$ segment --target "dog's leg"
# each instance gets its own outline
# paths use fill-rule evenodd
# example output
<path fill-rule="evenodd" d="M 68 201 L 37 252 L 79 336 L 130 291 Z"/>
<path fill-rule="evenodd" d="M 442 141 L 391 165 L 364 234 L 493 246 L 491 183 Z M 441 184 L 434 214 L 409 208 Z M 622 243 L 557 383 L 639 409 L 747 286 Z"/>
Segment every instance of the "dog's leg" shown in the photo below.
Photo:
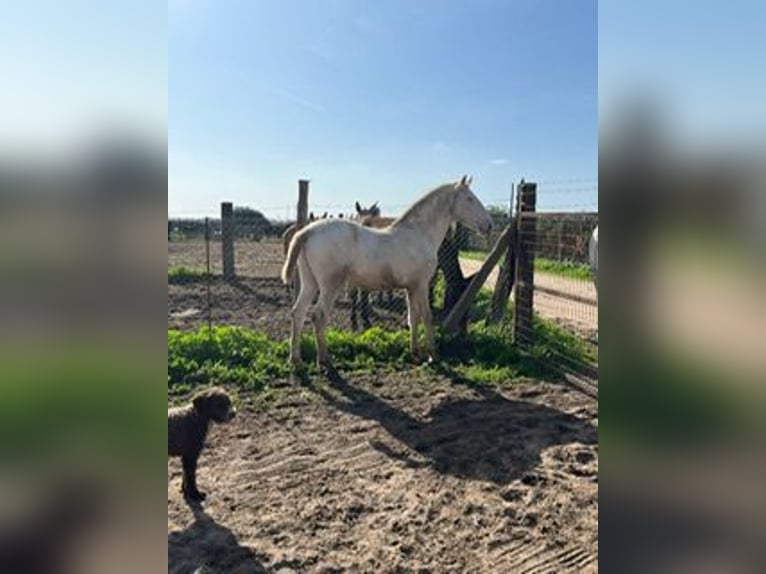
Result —
<path fill-rule="evenodd" d="M 198 456 L 199 455 L 187 456 L 182 457 L 183 474 L 182 491 L 185 497 L 193 501 L 203 501 L 206 497 L 206 495 L 197 489 L 196 480 L 196 471 Z"/>

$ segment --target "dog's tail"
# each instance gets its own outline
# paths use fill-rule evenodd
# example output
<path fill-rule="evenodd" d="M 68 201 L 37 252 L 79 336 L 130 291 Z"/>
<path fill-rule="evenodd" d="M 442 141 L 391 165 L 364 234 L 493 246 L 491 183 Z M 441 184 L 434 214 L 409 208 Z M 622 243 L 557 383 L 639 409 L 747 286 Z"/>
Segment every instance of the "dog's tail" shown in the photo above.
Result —
<path fill-rule="evenodd" d="M 289 245 L 285 262 L 282 269 L 281 276 L 282 280 L 285 285 L 290 285 L 292 280 L 298 258 L 308 237 L 311 230 L 308 228 L 304 228 L 293 235 L 292 239 Z"/>

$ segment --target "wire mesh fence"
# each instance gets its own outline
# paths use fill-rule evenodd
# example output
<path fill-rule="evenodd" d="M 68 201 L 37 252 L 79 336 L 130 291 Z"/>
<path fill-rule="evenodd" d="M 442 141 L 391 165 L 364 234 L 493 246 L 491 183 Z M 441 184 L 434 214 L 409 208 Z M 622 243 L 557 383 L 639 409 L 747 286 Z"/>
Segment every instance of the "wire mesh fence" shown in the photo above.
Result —
<path fill-rule="evenodd" d="M 598 213 L 557 210 L 524 213 L 522 218 L 509 196 L 502 205 L 498 200 L 490 210 L 494 224 L 491 235 L 481 236 L 459 226 L 449 231 L 438 253 L 438 268 L 430 287 L 431 309 L 435 323 L 444 325 L 471 285 L 475 290 L 464 313 L 456 319 L 460 327 L 489 318 L 501 308 L 507 320 L 513 318 L 517 336 L 535 345 L 548 336 L 558 340 L 545 345 L 540 359 L 554 363 L 562 372 L 596 380 L 598 359 L 598 304 L 588 258 L 589 237 L 598 220 Z M 295 291 L 282 283 L 280 276 L 295 221 L 269 219 L 253 209 L 233 207 L 230 239 L 220 218 L 173 219 L 168 221 L 169 328 L 192 329 L 205 325 L 240 325 L 280 338 L 288 337 Z M 337 301 L 328 323 L 336 328 L 360 331 L 375 325 L 389 329 L 407 329 L 407 294 L 401 289 L 371 292 L 347 288 Z M 383 227 L 393 220 L 377 213 L 370 219 L 363 205 L 352 211 L 333 206 L 313 210 L 308 219 L 337 218 L 354 219 L 366 226 Z M 520 322 L 512 316 L 519 311 L 519 297 L 525 297 L 524 284 L 531 277 L 532 290 L 529 302 L 531 322 Z M 224 259 L 228 239 L 234 252 L 232 276 L 226 281 Z M 496 265 L 484 265 L 493 250 L 497 252 Z M 531 275 L 526 276 L 520 266 L 532 264 Z M 480 272 L 485 276 L 478 286 L 471 283 Z M 557 202 L 544 196 L 546 188 L 540 193 L 549 206 Z M 568 340 L 564 349 L 560 344 L 562 334 Z M 578 346 L 578 353 L 570 352 L 573 345 Z"/>
<path fill-rule="evenodd" d="M 535 199 L 544 201 L 551 209 L 544 211 L 531 210 L 520 214 L 522 222 L 519 226 L 518 251 L 528 254 L 533 274 L 530 307 L 534 310 L 535 322 L 518 326 L 521 335 L 534 343 L 543 345 L 545 349 L 543 360 L 580 386 L 597 393 L 598 369 L 598 298 L 590 252 L 591 237 L 598 224 L 598 211 L 572 211 L 572 207 L 557 209 L 558 204 L 567 204 L 568 196 L 560 190 L 549 190 L 543 187 Z M 559 197 L 546 197 L 547 192 Z"/>
<path fill-rule="evenodd" d="M 535 213 L 535 234 L 525 233 L 520 239 L 523 247 L 533 253 L 535 269 L 534 283 L 535 295 L 535 311 L 542 317 L 554 320 L 571 331 L 577 333 L 590 340 L 596 341 L 598 329 L 598 310 L 596 289 L 593 280 L 588 254 L 589 239 L 597 223 L 597 214 L 587 213 Z"/>

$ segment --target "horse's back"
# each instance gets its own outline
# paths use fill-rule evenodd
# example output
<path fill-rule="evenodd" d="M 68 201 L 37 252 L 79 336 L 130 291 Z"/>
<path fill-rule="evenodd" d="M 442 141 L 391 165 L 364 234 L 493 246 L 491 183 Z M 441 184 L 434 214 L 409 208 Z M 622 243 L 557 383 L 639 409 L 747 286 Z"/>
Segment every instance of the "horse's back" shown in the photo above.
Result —
<path fill-rule="evenodd" d="M 328 220 L 314 223 L 304 231 L 307 235 L 304 250 L 307 261 L 315 275 L 330 276 L 341 276 L 352 285 L 368 289 L 384 289 L 408 286 L 428 268 L 434 257 L 429 257 L 418 235 L 406 232 L 395 234 L 389 228 L 377 229 L 363 226 L 347 220 Z"/>
<path fill-rule="evenodd" d="M 329 219 L 313 222 L 301 231 L 307 236 L 304 249 L 309 259 L 315 259 L 320 256 L 333 255 L 336 259 L 345 255 L 349 255 L 357 242 L 358 225 L 343 219 Z"/>

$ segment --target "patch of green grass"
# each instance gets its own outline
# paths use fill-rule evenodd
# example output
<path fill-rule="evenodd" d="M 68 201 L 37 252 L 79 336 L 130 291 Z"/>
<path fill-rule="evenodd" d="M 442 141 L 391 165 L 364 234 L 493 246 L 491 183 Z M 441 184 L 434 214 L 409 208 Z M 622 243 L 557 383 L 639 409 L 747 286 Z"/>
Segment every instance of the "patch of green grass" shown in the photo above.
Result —
<path fill-rule="evenodd" d="M 492 290 L 486 287 L 482 287 L 476 297 L 472 307 L 470 317 L 472 321 L 477 321 L 482 320 L 486 317 L 493 295 Z M 439 271 L 434 285 L 432 305 L 433 309 L 437 312 L 443 309 L 444 305 L 446 288 L 443 273 Z"/>
<path fill-rule="evenodd" d="M 186 392 L 195 384 L 204 383 L 217 384 L 230 383 L 249 390 L 262 390 L 271 380 L 288 377 L 290 372 L 288 359 L 289 355 L 287 343 L 272 341 L 264 334 L 243 328 L 223 326 L 209 330 L 204 327 L 195 332 L 184 332 L 176 330 L 168 330 L 168 386 L 179 392 Z"/>
<path fill-rule="evenodd" d="M 292 374 L 287 341 L 276 341 L 263 334 L 241 327 L 217 327 L 209 331 L 206 327 L 194 332 L 168 331 L 168 386 L 171 393 L 186 393 L 198 384 L 231 384 L 241 388 L 266 394 L 274 392 L 274 383 L 289 379 Z M 460 336 L 446 336 L 437 331 L 436 336 L 443 364 L 471 384 L 494 384 L 509 381 L 519 377 L 556 378 L 560 374 L 549 366 L 563 357 L 573 362 L 593 360 L 592 352 L 578 338 L 547 322 L 535 318 L 534 327 L 535 344 L 531 348 L 523 350 L 513 342 L 511 321 L 489 326 L 479 323 L 472 324 L 467 334 Z M 413 365 L 409 349 L 409 334 L 407 330 L 390 331 L 375 327 L 360 334 L 346 331 L 328 330 L 328 344 L 334 366 L 344 372 L 373 372 L 410 369 Z M 306 334 L 302 340 L 302 355 L 307 365 L 302 376 L 307 377 L 315 374 L 316 347 L 313 336 Z"/>
<path fill-rule="evenodd" d="M 205 277 L 206 273 L 204 270 L 196 268 L 192 268 L 184 266 L 176 266 L 168 268 L 168 280 L 173 280 L 177 281 L 182 280 L 187 280 L 200 279 Z"/>
<path fill-rule="evenodd" d="M 535 270 L 541 272 L 553 274 L 568 278 L 584 280 L 591 280 L 592 277 L 589 265 L 575 262 L 567 260 L 563 261 L 559 261 L 543 258 L 535 258 Z"/>

